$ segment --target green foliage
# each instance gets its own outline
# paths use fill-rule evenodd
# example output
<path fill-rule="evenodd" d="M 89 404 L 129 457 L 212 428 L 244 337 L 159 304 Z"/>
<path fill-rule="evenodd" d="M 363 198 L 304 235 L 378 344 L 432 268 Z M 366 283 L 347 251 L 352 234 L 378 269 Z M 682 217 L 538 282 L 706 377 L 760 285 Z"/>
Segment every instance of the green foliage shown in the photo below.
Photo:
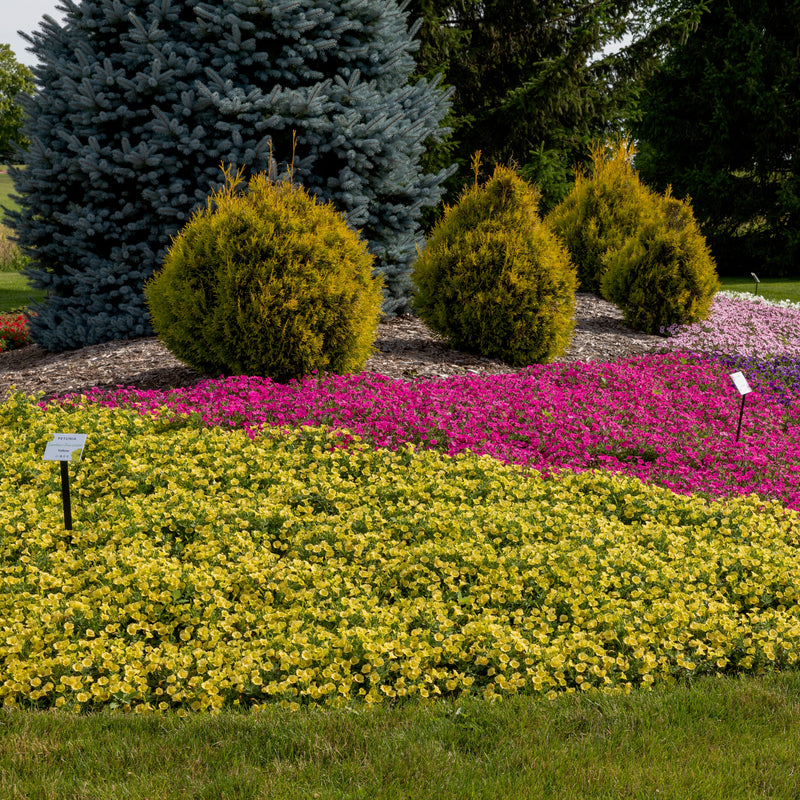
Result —
<path fill-rule="evenodd" d="M 481 148 L 489 164 L 519 164 L 521 175 L 540 187 L 542 208 L 547 209 L 559 202 L 571 186 L 573 165 L 585 162 L 589 142 L 618 128 L 634 107 L 638 88 L 656 64 L 663 45 L 681 37 L 699 14 L 699 3 L 688 0 L 607 0 L 587 3 L 583 0 L 540 0 L 524 3 L 510 3 L 505 0 L 410 0 L 411 17 L 422 17 L 417 70 L 426 77 L 441 72 L 446 83 L 456 88 L 449 124 L 453 127 L 449 153 L 459 166 L 459 172 L 448 184 L 448 202 L 454 202 L 460 188 L 470 183 L 470 154 Z M 616 43 L 622 40 L 628 43 L 620 50 Z"/>
<path fill-rule="evenodd" d="M 419 222 L 424 209 L 438 206 L 448 170 L 445 158 L 433 174 L 420 167 L 426 144 L 440 137 L 440 123 L 448 110 L 448 93 L 436 80 L 414 79 L 415 30 L 398 0 L 350 0 L 211 2 L 196 0 L 83 0 L 65 5 L 61 23 L 48 17 L 28 39 L 39 62 L 36 93 L 21 100 L 25 113 L 24 133 L 32 142 L 25 154 L 25 169 L 11 170 L 20 208 L 8 217 L 31 264 L 25 271 L 35 287 L 48 292 L 30 329 L 37 346 L 56 352 L 153 333 L 142 286 L 161 265 L 171 241 L 219 183 L 219 163 L 231 164 L 251 175 L 270 170 L 272 153 L 287 157 L 295 132 L 298 158 L 293 161 L 293 179 L 323 201 L 330 200 L 367 242 L 377 272 L 384 274 L 384 314 L 404 313 L 410 306 L 410 266 L 424 237 Z"/>
<path fill-rule="evenodd" d="M 414 267 L 414 307 L 424 321 L 457 348 L 500 359 L 513 366 L 547 362 L 566 349 L 570 338 L 574 305 L 575 273 L 565 249 L 545 226 L 538 213 L 539 193 L 512 170 L 498 166 L 485 186 L 474 185 L 464 191 L 457 205 L 446 210 Z"/>
<path fill-rule="evenodd" d="M 697 321 L 707 315 L 713 295 L 719 288 L 715 264 L 689 204 L 672 196 L 669 190 L 661 197 L 643 185 L 633 167 L 635 150 L 630 140 L 623 136 L 609 143 L 594 143 L 590 149 L 592 169 L 590 174 L 579 169 L 572 192 L 547 216 L 547 223 L 566 245 L 576 266 L 580 288 L 602 296 L 620 306 L 628 324 L 639 330 L 656 333 L 663 327 Z"/>
<path fill-rule="evenodd" d="M 16 61 L 15 55 L 8 44 L 0 44 L 0 161 L 12 157 L 14 146 L 27 147 L 27 140 L 22 133 L 23 109 L 18 103 L 20 93 L 32 93 L 34 88 L 32 72 L 28 67 Z"/>
<path fill-rule="evenodd" d="M 15 272 L 19 272 L 25 267 L 29 260 L 21 251 L 12 237 L 12 230 L 0 223 L 0 273 Z"/>
<path fill-rule="evenodd" d="M 695 32 L 668 54 L 662 68 L 648 82 L 641 98 L 641 117 L 630 124 L 642 148 L 636 164 L 645 182 L 661 191 L 669 184 L 677 196 L 691 196 L 694 209 L 722 274 L 800 277 L 800 43 L 800 0 L 710 0 Z"/>
<path fill-rule="evenodd" d="M 628 138 L 620 137 L 609 143 L 594 142 L 590 147 L 591 172 L 577 171 L 574 185 L 569 195 L 547 215 L 547 224 L 565 244 L 576 267 L 580 290 L 598 294 L 606 267 L 607 254 L 621 248 L 638 229 L 643 215 L 656 204 L 656 197 L 642 185 L 632 165 L 635 149 Z"/>
<path fill-rule="evenodd" d="M 226 171 L 227 184 L 211 196 L 207 208 L 198 210 L 173 242 L 160 272 L 144 287 L 155 330 L 174 355 L 203 373 L 261 375 L 283 382 L 319 370 L 342 373 L 360 370 L 371 352 L 381 307 L 381 281 L 372 275 L 373 260 L 364 243 L 330 204 L 321 204 L 303 188 L 289 181 L 277 182 L 262 174 L 250 178 L 245 192 L 236 191 L 241 178 Z"/>
<path fill-rule="evenodd" d="M 658 203 L 645 206 L 648 214 L 641 222 L 637 233 L 628 239 L 624 246 L 609 253 L 605 261 L 606 267 L 601 286 L 603 296 L 620 307 L 629 326 L 653 334 L 670 325 L 691 323 L 706 318 L 714 295 L 720 287 L 713 258 L 688 203 L 675 198 L 668 193 Z"/>

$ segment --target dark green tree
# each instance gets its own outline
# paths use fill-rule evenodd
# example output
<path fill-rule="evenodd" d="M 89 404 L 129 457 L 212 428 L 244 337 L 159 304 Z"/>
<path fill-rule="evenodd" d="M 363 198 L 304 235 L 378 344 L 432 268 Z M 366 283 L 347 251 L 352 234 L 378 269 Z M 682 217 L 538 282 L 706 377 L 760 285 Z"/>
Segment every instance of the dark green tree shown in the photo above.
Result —
<path fill-rule="evenodd" d="M 622 120 L 630 116 L 641 80 L 656 63 L 665 45 L 684 36 L 698 16 L 698 3 L 691 0 L 419 0 L 411 0 L 412 13 L 425 19 L 420 34 L 419 71 L 425 76 L 441 70 L 446 83 L 456 88 L 451 119 L 454 134 L 448 144 L 460 168 L 460 181 L 451 181 L 454 192 L 471 178 L 469 167 L 472 154 L 480 149 L 485 163 L 517 163 L 523 175 L 539 184 L 547 208 L 562 198 L 571 184 L 574 165 L 588 162 L 589 143 L 622 128 Z M 613 44 L 624 37 L 627 45 L 615 51 Z"/>
<path fill-rule="evenodd" d="M 20 242 L 33 260 L 29 275 L 34 286 L 48 290 L 47 298 L 31 320 L 32 339 L 50 351 L 152 333 L 142 287 L 161 261 L 172 239 L 212 189 L 222 185 L 221 163 L 253 173 L 276 169 L 280 174 L 293 159 L 293 177 L 323 200 L 331 199 L 353 228 L 361 230 L 385 279 L 385 314 L 406 310 L 410 297 L 409 265 L 416 254 L 421 209 L 438 203 L 445 170 L 430 175 L 419 168 L 426 141 L 436 137 L 447 108 L 446 92 L 425 79 L 411 80 L 417 43 L 407 17 L 394 0 L 237 0 L 234 4 L 196 0 L 63 0 L 63 25 L 48 17 L 29 39 L 41 65 L 34 70 L 39 91 L 26 101 L 27 169 L 13 173 L 23 209 L 12 218 Z"/>
<path fill-rule="evenodd" d="M 33 74 L 27 66 L 18 62 L 9 44 L 0 44 L 0 161 L 4 162 L 16 158 L 14 147 L 18 146 L 23 148 L 27 146 L 27 141 L 22 132 L 23 110 L 19 100 L 20 93 L 31 93 L 33 89 Z"/>
<path fill-rule="evenodd" d="M 800 275 L 800 0 L 712 0 L 694 33 L 667 56 L 662 69 L 649 80 L 641 99 L 641 117 L 632 127 L 641 144 L 637 165 L 644 180 L 660 190 L 670 183 L 676 196 L 688 196 L 722 274 Z"/>

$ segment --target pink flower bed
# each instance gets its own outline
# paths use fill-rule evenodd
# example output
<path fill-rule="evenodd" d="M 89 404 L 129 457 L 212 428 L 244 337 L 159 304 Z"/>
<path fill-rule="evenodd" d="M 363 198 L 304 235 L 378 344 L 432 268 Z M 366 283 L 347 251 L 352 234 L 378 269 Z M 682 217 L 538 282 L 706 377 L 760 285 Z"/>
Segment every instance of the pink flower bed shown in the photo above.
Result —
<path fill-rule="evenodd" d="M 754 492 L 800 509 L 800 413 L 796 399 L 787 405 L 768 392 L 755 391 L 747 397 L 740 442 L 735 439 L 741 399 L 724 367 L 715 361 L 675 353 L 646 356 L 615 363 L 557 364 L 531 367 L 519 374 L 408 383 L 370 374 L 313 378 L 281 385 L 262 378 L 236 377 L 205 382 L 192 389 L 153 393 L 124 388 L 112 393 L 93 390 L 85 398 L 104 405 L 133 407 L 145 412 L 197 413 L 207 425 L 243 427 L 255 436 L 266 426 L 326 425 L 345 428 L 381 447 L 395 448 L 407 442 L 453 454 L 467 450 L 549 473 L 563 469 L 583 470 L 597 468 L 629 474 L 683 493 L 704 493 L 717 497 Z"/>
<path fill-rule="evenodd" d="M 772 358 L 784 356 L 797 357 L 800 346 L 800 306 L 789 304 L 782 306 L 771 303 L 758 296 L 751 296 L 718 294 L 713 301 L 708 319 L 691 325 L 671 327 L 664 331 L 670 335 L 664 346 L 674 351 L 685 351 L 764 358 Z"/>

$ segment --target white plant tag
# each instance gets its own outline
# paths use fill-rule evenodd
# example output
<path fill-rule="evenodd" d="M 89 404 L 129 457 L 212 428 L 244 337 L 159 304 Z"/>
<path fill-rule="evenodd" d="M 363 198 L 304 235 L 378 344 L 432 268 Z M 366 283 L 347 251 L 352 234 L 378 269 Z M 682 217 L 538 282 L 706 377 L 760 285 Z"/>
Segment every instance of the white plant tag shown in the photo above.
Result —
<path fill-rule="evenodd" d="M 44 456 L 44 460 L 53 461 L 80 461 L 87 437 L 87 434 L 55 433 L 52 440 L 46 444 Z"/>
<path fill-rule="evenodd" d="M 735 386 L 741 395 L 744 395 L 753 392 L 742 372 L 731 373 L 730 376 Z"/>

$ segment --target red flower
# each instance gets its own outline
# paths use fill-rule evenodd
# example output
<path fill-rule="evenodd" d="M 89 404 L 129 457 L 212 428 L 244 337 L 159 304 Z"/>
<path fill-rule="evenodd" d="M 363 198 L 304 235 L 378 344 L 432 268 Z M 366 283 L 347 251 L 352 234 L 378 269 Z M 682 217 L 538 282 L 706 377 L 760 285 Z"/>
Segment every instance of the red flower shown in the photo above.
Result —
<path fill-rule="evenodd" d="M 19 348 L 31 343 L 26 317 L 22 314 L 0 314 L 0 352 Z"/>

